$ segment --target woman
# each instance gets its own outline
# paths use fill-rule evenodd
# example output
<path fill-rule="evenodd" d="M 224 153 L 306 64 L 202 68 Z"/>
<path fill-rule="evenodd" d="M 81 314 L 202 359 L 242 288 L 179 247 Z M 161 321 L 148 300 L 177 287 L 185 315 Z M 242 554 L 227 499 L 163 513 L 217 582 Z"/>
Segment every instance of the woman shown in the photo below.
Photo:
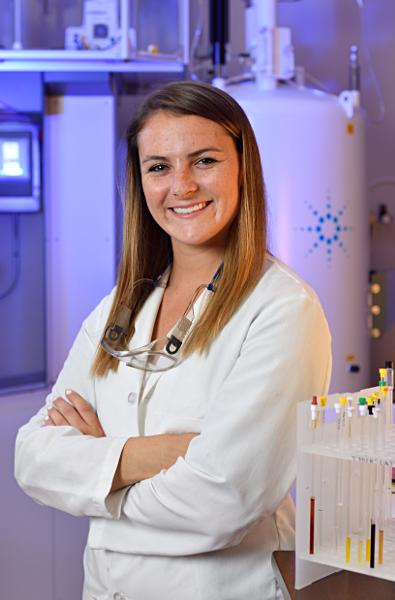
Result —
<path fill-rule="evenodd" d="M 298 401 L 327 391 L 330 373 L 330 335 L 317 297 L 293 272 L 266 252 L 264 191 L 259 155 L 253 131 L 241 107 L 225 93 L 205 84 L 178 81 L 153 94 L 142 105 L 128 131 L 127 188 L 123 250 L 116 290 L 102 301 L 84 323 L 44 409 L 20 430 L 17 441 L 16 476 L 24 490 L 38 501 L 76 515 L 90 515 L 91 523 L 85 558 L 85 599 L 124 598 L 142 600 L 212 599 L 259 600 L 279 597 L 270 563 L 272 550 L 293 547 L 293 507 L 289 492 L 295 476 L 295 408 Z"/>

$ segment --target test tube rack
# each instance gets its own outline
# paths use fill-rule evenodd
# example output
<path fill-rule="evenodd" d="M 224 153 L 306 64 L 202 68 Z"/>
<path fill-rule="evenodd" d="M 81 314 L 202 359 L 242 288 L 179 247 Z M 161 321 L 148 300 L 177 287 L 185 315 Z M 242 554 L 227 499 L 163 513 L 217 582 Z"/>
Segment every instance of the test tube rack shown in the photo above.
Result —
<path fill-rule="evenodd" d="M 343 569 L 395 581 L 395 498 L 392 494 L 392 469 L 395 465 L 395 428 L 392 415 L 392 388 L 375 387 L 362 390 L 356 393 L 335 394 L 299 403 L 298 408 L 298 437 L 296 511 L 296 545 L 295 588 L 300 589 L 334 572 Z"/>

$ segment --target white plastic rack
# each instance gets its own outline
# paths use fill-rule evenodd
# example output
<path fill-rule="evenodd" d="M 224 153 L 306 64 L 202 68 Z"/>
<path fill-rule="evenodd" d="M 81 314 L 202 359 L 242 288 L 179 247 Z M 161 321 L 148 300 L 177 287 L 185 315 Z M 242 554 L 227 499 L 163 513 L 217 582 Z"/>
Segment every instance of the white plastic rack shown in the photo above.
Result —
<path fill-rule="evenodd" d="M 392 494 L 392 470 L 395 465 L 395 427 L 392 423 L 392 388 L 383 385 L 350 394 L 336 394 L 300 403 L 298 407 L 298 448 L 296 522 L 296 554 L 295 587 L 299 589 L 338 570 L 343 569 L 395 581 L 395 533 L 394 502 Z"/>

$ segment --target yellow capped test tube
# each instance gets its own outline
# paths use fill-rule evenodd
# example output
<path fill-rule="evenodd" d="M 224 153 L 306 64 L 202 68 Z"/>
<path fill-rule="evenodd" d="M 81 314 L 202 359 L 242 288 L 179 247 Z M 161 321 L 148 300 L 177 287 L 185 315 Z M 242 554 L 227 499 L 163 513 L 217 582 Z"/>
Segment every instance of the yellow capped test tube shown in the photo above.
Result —
<path fill-rule="evenodd" d="M 345 561 L 346 563 L 350 563 L 351 561 L 351 538 L 348 534 L 346 537 L 345 548 Z"/>

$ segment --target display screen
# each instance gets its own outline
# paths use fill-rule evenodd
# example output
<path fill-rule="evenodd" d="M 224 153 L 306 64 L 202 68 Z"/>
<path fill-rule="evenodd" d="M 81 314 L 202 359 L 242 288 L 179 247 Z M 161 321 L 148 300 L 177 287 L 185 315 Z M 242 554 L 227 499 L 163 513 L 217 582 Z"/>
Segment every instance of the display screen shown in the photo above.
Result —
<path fill-rule="evenodd" d="M 10 132 L 0 131 L 0 197 L 8 196 L 30 196 L 32 193 L 31 150 L 32 138 L 30 132 Z"/>

